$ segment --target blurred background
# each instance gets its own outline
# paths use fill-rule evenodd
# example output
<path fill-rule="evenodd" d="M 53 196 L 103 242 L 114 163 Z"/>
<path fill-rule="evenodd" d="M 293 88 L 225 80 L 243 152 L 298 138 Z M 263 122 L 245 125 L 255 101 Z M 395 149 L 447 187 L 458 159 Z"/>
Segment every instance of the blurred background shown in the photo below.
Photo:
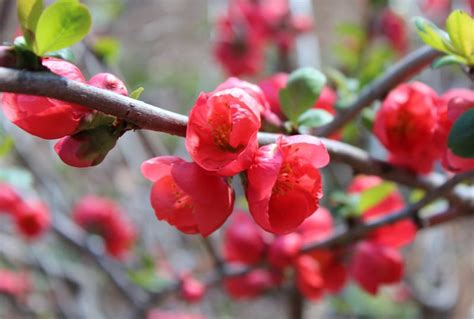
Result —
<path fill-rule="evenodd" d="M 24 196 L 41 198 L 49 205 L 54 219 L 53 228 L 42 240 L 32 243 L 19 238 L 6 216 L 0 215 L 0 268 L 27 273 L 32 287 L 29 293 L 16 300 L 0 293 L 0 318 L 128 318 L 132 315 L 129 303 L 102 270 L 110 264 L 138 286 L 155 292 L 173 280 L 170 272 L 192 271 L 196 276 L 204 276 L 212 270 L 213 262 L 205 243 L 197 236 L 185 236 L 165 223 L 157 221 L 149 203 L 150 184 L 140 175 L 140 164 L 145 160 L 158 155 L 174 154 L 188 159 L 183 139 L 159 133 L 139 131 L 124 135 L 102 164 L 88 169 L 69 168 L 58 159 L 51 146 L 55 143 L 30 136 L 11 124 L 0 111 L 0 179 L 14 185 Z M 129 91 L 143 86 L 142 101 L 186 115 L 200 91 L 211 91 L 228 76 L 212 53 L 216 19 L 226 11 L 227 0 L 90 0 L 85 2 L 93 13 L 93 30 L 86 40 L 73 48 L 76 63 L 86 77 L 104 71 L 116 74 L 125 82 Z M 421 45 L 410 20 L 415 16 L 424 16 L 442 26 L 451 8 L 468 8 L 468 1 L 430 0 L 371 1 L 367 0 L 289 0 L 292 13 L 312 16 L 314 29 L 299 36 L 288 58 L 290 68 L 309 66 L 317 67 L 334 79 L 345 78 L 337 84 L 339 96 L 355 94 L 366 84 L 404 55 Z M 326 297 L 319 303 L 306 303 L 305 318 L 474 318 L 474 221 L 470 219 L 443 225 L 421 232 L 414 243 L 404 250 L 407 268 L 405 281 L 401 284 L 383 289 L 377 297 L 372 297 L 351 284 L 339 295 Z M 72 205 L 88 193 L 115 199 L 138 230 L 138 241 L 130 257 L 119 263 L 103 257 L 97 264 L 91 256 L 103 254 L 103 246 L 99 237 L 89 236 L 86 241 L 88 254 L 65 239 L 61 232 L 81 236 L 79 228 L 70 220 Z M 209 290 L 202 302 L 190 306 L 171 293 L 151 307 L 201 314 L 210 318 L 287 318 L 287 293 L 284 289 L 272 291 L 254 300 L 236 301 L 229 298 L 218 284 Z M 426 70 L 416 77 L 441 93 L 452 87 L 466 87 L 469 83 L 457 67 L 449 67 L 439 70 Z M 385 153 L 361 120 L 345 128 L 343 135 L 344 140 L 367 149 L 376 157 L 384 158 Z M 0 0 L 0 42 L 11 42 L 18 27 L 14 1 Z M 384 8 L 389 8 L 403 19 L 403 27 L 379 38 L 373 35 L 381 32 L 379 17 Z M 255 83 L 279 69 L 278 54 L 270 46 L 266 52 L 265 66 L 261 72 L 244 78 Z M 350 168 L 333 164 L 331 172 L 340 185 L 347 185 L 351 177 Z M 209 238 L 216 251 L 220 251 L 222 231 L 218 231 Z M 407 34 L 406 47 L 399 48 L 394 42 L 402 32 Z M 330 194 L 334 181 L 326 178 L 326 193 Z M 359 78 L 357 85 L 350 78 Z M 401 188 L 406 196 L 410 190 Z"/>

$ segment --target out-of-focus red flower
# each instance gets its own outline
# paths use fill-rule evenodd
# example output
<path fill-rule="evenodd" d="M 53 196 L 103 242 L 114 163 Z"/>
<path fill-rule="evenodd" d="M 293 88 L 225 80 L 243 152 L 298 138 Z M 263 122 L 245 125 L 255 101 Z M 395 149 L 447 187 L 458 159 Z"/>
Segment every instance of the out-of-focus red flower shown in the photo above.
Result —
<path fill-rule="evenodd" d="M 419 82 L 401 84 L 391 91 L 376 114 L 374 125 L 374 133 L 381 142 L 390 152 L 389 161 L 396 165 L 405 167 L 419 173 L 425 174 L 430 172 L 436 159 L 440 157 L 443 143 L 439 139 L 439 132 L 441 128 L 439 124 L 440 114 L 442 110 L 442 103 L 436 93 L 428 86 Z"/>
<path fill-rule="evenodd" d="M 250 166 L 252 158 L 258 146 L 257 135 L 260 125 L 259 103 L 241 88 L 223 90 L 209 94 L 201 93 L 190 114 L 186 135 L 186 148 L 195 162 L 204 169 L 225 176 L 232 176 L 246 169 Z"/>
<path fill-rule="evenodd" d="M 403 260 L 399 252 L 395 249 L 367 241 L 362 241 L 355 246 L 355 248 L 350 265 L 350 272 L 352 277 L 364 290 L 373 295 L 377 294 L 379 287 L 385 284 L 393 284 L 398 282 L 402 279 L 404 270 Z"/>
<path fill-rule="evenodd" d="M 270 106 L 272 112 L 279 116 L 282 119 L 286 118 L 281 111 L 281 107 L 279 99 L 279 91 L 286 86 L 289 74 L 285 73 L 277 73 L 263 80 L 258 83 L 259 86 L 262 90 Z"/>
<path fill-rule="evenodd" d="M 206 317 L 199 315 L 183 313 L 171 312 L 170 312 L 157 309 L 150 311 L 147 316 L 147 319 L 205 319 Z"/>
<path fill-rule="evenodd" d="M 307 299 L 312 300 L 319 300 L 323 296 L 324 292 L 324 280 L 322 276 L 320 271 L 319 264 L 316 260 L 307 255 L 302 255 L 304 256 L 299 257 L 296 263 L 296 273 L 297 285 L 299 290 Z"/>
<path fill-rule="evenodd" d="M 16 209 L 16 206 L 20 204 L 22 201 L 21 197 L 19 195 L 13 187 L 9 184 L 2 182 L 0 182 L 0 214 L 2 213 L 13 214 Z"/>
<path fill-rule="evenodd" d="M 322 183 L 319 169 L 329 163 L 329 156 L 325 146 L 320 140 L 312 136 L 300 135 L 281 137 L 276 144 L 272 144 L 261 147 L 256 153 L 253 163 L 247 171 L 248 184 L 246 190 L 246 195 L 251 213 L 255 220 L 263 229 L 276 234 L 284 234 L 294 231 L 303 221 L 317 210 L 322 193 Z"/>
<path fill-rule="evenodd" d="M 231 221 L 224 234 L 223 253 L 226 261 L 243 263 L 246 264 L 255 264 L 261 261 L 264 255 L 266 246 L 261 229 L 258 227 L 248 215 L 242 212 L 235 212 Z"/>
<path fill-rule="evenodd" d="M 333 232 L 333 219 L 330 212 L 324 207 L 320 206 L 316 212 L 309 217 L 298 227 L 297 231 L 302 237 L 304 242 L 313 242 L 319 240 L 332 234 Z"/>
<path fill-rule="evenodd" d="M 181 287 L 180 292 L 183 299 L 187 301 L 192 303 L 200 301 L 203 297 L 205 293 L 206 289 L 205 285 L 201 282 L 194 278 L 190 274 L 186 274 L 181 277 Z"/>
<path fill-rule="evenodd" d="M 239 79 L 235 77 L 230 77 L 224 82 L 219 85 L 214 91 L 216 92 L 228 89 L 239 88 L 244 90 L 258 102 L 258 109 L 262 117 L 268 122 L 272 124 L 277 126 L 281 125 L 281 121 L 277 115 L 273 113 L 267 100 L 264 93 L 259 86 L 250 83 Z"/>
<path fill-rule="evenodd" d="M 288 234 L 276 237 L 274 241 L 270 245 L 268 253 L 268 262 L 273 266 L 279 268 L 283 268 L 292 265 L 297 257 L 302 244 L 301 235 L 297 233 Z"/>
<path fill-rule="evenodd" d="M 407 51 L 409 43 L 407 28 L 405 21 L 403 18 L 391 10 L 386 8 L 381 15 L 381 30 L 382 34 L 386 37 L 391 45 L 399 54 L 403 54 Z"/>
<path fill-rule="evenodd" d="M 151 193 L 151 203 L 158 219 L 166 221 L 183 232 L 189 234 L 200 234 L 206 237 L 223 224 L 232 211 L 234 200 L 233 191 L 224 178 L 209 173 L 196 164 L 187 162 L 177 157 L 171 156 L 163 156 L 151 159 L 143 163 L 141 169 L 143 175 L 154 183 Z"/>
<path fill-rule="evenodd" d="M 51 222 L 51 218 L 48 207 L 47 208 L 46 204 L 38 200 L 32 201 L 26 201 L 17 206 L 14 215 L 15 223 L 20 234 L 27 238 L 32 240 L 38 238 L 45 233 L 50 226 Z"/>
<path fill-rule="evenodd" d="M 444 22 L 448 15 L 451 10 L 451 0 L 424 0 L 421 5 L 421 9 L 424 14 L 430 18 L 435 20 L 439 22 L 443 21 Z"/>
<path fill-rule="evenodd" d="M 31 283 L 30 278 L 27 273 L 21 272 L 15 272 L 5 269 L 0 269 L 0 295 L 3 294 L 11 296 L 17 299 L 23 299 L 30 292 L 32 287 Z"/>
<path fill-rule="evenodd" d="M 108 73 L 100 73 L 93 76 L 88 82 L 89 85 L 108 90 L 116 93 L 121 95 L 128 96 L 128 92 L 126 87 L 124 83 L 119 78 L 112 74 Z"/>
<path fill-rule="evenodd" d="M 445 148 L 441 161 L 444 168 L 452 172 L 462 172 L 474 169 L 474 159 L 463 158 L 456 155 L 448 148 L 447 143 L 448 134 L 456 120 L 466 111 L 474 108 L 474 91 L 466 89 L 451 89 L 445 93 L 442 97 L 446 105 L 445 111 L 443 115 L 444 134 Z"/>
<path fill-rule="evenodd" d="M 131 248 L 136 238 L 136 231 L 130 221 L 125 218 L 125 215 L 117 204 L 111 200 L 92 195 L 88 195 L 80 199 L 73 208 L 73 218 L 76 223 L 88 231 L 100 235 L 104 240 L 106 251 L 112 256 L 118 258 L 122 258 Z"/>
<path fill-rule="evenodd" d="M 410 220 L 403 220 L 392 224 L 381 227 L 371 232 L 368 238 L 373 242 L 386 246 L 397 248 L 411 243 L 415 238 L 417 229 L 415 224 Z M 399 192 L 395 190 L 373 206 L 363 212 L 362 217 L 363 221 L 368 221 L 379 218 L 382 216 L 392 214 L 404 208 L 405 204 L 402 196 Z M 348 194 L 357 194 L 377 186 L 383 183 L 383 180 L 377 176 L 357 175 L 348 188 Z"/>
<path fill-rule="evenodd" d="M 249 299 L 254 298 L 262 294 L 266 290 L 274 286 L 275 284 L 274 278 L 271 273 L 267 270 L 260 269 L 256 269 L 246 274 L 238 276 L 230 277 L 224 279 L 224 287 L 226 291 L 232 298 L 237 299 Z"/>
<path fill-rule="evenodd" d="M 54 139 L 63 137 L 75 133 L 79 126 L 83 117 L 90 113 L 91 110 L 76 104 L 45 97 L 10 93 L 3 93 L 3 109 L 6 117 L 16 125 L 31 134 L 46 139 Z M 83 75 L 75 65 L 65 61 L 53 58 L 44 58 L 42 64 L 56 74 L 80 82 L 85 82 Z"/>

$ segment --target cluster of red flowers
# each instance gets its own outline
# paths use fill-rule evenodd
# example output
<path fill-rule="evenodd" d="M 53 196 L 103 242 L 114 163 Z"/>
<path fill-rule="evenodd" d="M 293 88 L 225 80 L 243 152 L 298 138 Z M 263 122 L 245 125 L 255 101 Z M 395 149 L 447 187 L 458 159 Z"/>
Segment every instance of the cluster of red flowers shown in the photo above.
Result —
<path fill-rule="evenodd" d="M 50 225 L 51 219 L 48 207 L 42 201 L 36 200 L 24 200 L 10 184 L 0 182 L 0 214 L 4 213 L 13 219 L 14 222 L 19 233 L 27 239 L 33 240 L 38 238 L 46 232 Z"/>
<path fill-rule="evenodd" d="M 226 178 L 241 173 L 246 173 L 246 193 L 252 215 L 257 223 L 267 231 L 275 233 L 287 233 L 292 231 L 317 210 L 319 201 L 322 196 L 321 177 L 318 169 L 329 163 L 329 156 L 325 147 L 320 140 L 312 136 L 298 135 L 287 137 L 280 137 L 276 143 L 258 148 L 257 134 L 261 124 L 261 115 L 268 113 L 269 107 L 265 96 L 258 86 L 235 79 L 230 79 L 210 93 L 201 93 L 190 113 L 186 137 L 186 147 L 194 162 L 187 162 L 175 156 L 165 156 L 154 158 L 143 163 L 142 168 L 143 175 L 154 183 L 151 194 L 151 202 L 158 219 L 166 221 L 185 233 L 207 236 L 223 224 L 232 211 L 234 202 L 234 193 Z"/>
<path fill-rule="evenodd" d="M 4 93 L 2 98 L 3 110 L 6 117 L 16 125 L 30 134 L 46 139 L 60 139 L 54 147 L 55 151 L 66 164 L 76 167 L 86 167 L 99 164 L 114 146 L 118 138 L 123 134 L 122 130 L 114 125 L 115 118 L 79 105 L 46 97 L 11 93 Z M 42 65 L 52 72 L 63 77 L 104 89 L 126 96 L 127 90 L 123 82 L 113 75 L 106 73 L 95 74 L 88 82 L 77 67 L 69 62 L 54 58 L 42 58 Z"/>
<path fill-rule="evenodd" d="M 5 269 L 0 269 L 0 295 L 4 294 L 5 295 L 10 296 L 18 300 L 23 300 L 26 296 L 31 290 L 31 283 L 30 278 L 27 273 L 21 272 L 15 272 Z"/>
<path fill-rule="evenodd" d="M 230 75 L 253 75 L 260 72 L 264 68 L 265 48 L 268 43 L 274 43 L 283 54 L 287 54 L 294 45 L 295 36 L 312 29 L 312 19 L 308 16 L 293 16 L 289 7 L 288 0 L 232 0 L 229 4 L 228 11 L 217 20 L 216 37 L 214 52 L 216 58 Z"/>
<path fill-rule="evenodd" d="M 398 249 L 414 240 L 416 228 L 412 221 L 401 221 L 375 230 L 364 240 L 356 244 L 353 249 L 341 248 L 337 250 L 321 249 L 305 254 L 300 254 L 300 249 L 307 243 L 324 240 L 333 234 L 334 228 L 332 216 L 326 208 L 320 207 L 317 212 L 307 219 L 292 233 L 274 237 L 264 232 L 253 223 L 247 214 L 240 212 L 235 214 L 225 233 L 223 251 L 225 260 L 233 266 L 254 266 L 267 261 L 271 268 L 253 270 L 246 274 L 225 279 L 224 286 L 229 295 L 235 298 L 252 298 L 258 296 L 267 289 L 278 286 L 289 272 L 285 271 L 289 266 L 294 270 L 295 278 L 298 288 L 305 297 L 311 300 L 318 300 L 326 293 L 336 294 L 343 288 L 350 277 L 362 288 L 369 293 L 376 294 L 381 285 L 397 283 L 403 278 L 403 260 Z M 362 213 L 361 220 L 366 221 L 396 212 L 404 206 L 403 199 L 398 191 L 394 191 Z M 349 187 L 348 193 L 357 194 L 383 183 L 380 178 L 372 176 L 357 176 Z"/>
<path fill-rule="evenodd" d="M 391 91 L 377 112 L 374 124 L 374 133 L 389 152 L 389 161 L 393 163 L 423 174 L 431 172 L 435 161 L 440 159 L 445 169 L 452 172 L 460 172 L 474 169 L 474 160 L 460 157 L 453 154 L 447 146 L 447 141 L 450 129 L 458 117 L 464 112 L 474 107 L 474 91 L 467 89 L 452 89 L 440 96 L 431 88 L 419 82 L 401 84 Z"/>
<path fill-rule="evenodd" d="M 89 195 L 82 198 L 74 207 L 72 216 L 75 222 L 89 232 L 94 233 L 102 237 L 104 241 L 107 253 L 116 258 L 124 258 L 134 244 L 136 237 L 136 232 L 132 224 L 125 216 L 118 205 L 109 199 Z"/>

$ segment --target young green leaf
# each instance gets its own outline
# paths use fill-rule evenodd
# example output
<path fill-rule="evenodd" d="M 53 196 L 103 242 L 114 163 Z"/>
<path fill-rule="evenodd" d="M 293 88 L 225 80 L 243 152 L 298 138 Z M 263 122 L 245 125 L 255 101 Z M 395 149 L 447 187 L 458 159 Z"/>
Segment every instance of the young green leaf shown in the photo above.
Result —
<path fill-rule="evenodd" d="M 319 71 L 315 69 L 307 67 L 294 71 L 288 78 L 287 86 L 279 91 L 279 97 L 283 113 L 287 116 L 289 120 L 295 123 L 297 122 L 299 116 L 313 106 L 319 97 L 321 91 L 326 83 L 326 77 Z"/>
<path fill-rule="evenodd" d="M 451 13 L 448 18 L 446 22 L 446 28 L 452 43 L 458 54 L 470 60 L 472 55 L 474 54 L 474 20 L 467 13 L 460 10 L 456 10 Z"/>
<path fill-rule="evenodd" d="M 2 157 L 8 154 L 12 148 L 14 144 L 14 143 L 13 139 L 10 136 L 0 137 L 0 157 Z"/>
<path fill-rule="evenodd" d="M 134 99 L 138 100 L 144 90 L 144 88 L 142 87 L 140 87 L 136 89 L 130 93 L 129 97 Z"/>
<path fill-rule="evenodd" d="M 17 9 L 18 17 L 25 40 L 28 48 L 32 50 L 35 40 L 35 31 L 39 18 L 43 11 L 44 7 L 43 0 L 17 0 Z"/>
<path fill-rule="evenodd" d="M 93 48 L 94 52 L 102 59 L 109 63 L 115 63 L 119 57 L 120 51 L 120 42 L 116 39 L 112 37 L 101 37 L 94 43 Z"/>
<path fill-rule="evenodd" d="M 464 58 L 457 55 L 445 55 L 435 60 L 432 64 L 432 68 L 435 69 L 439 68 L 443 66 L 455 64 L 467 64 L 467 60 Z"/>
<path fill-rule="evenodd" d="M 363 212 L 373 207 L 379 203 L 383 200 L 389 195 L 393 192 L 396 191 L 396 187 L 394 183 L 389 182 L 385 182 L 381 184 L 363 191 L 360 195 L 359 203 L 358 204 L 357 209 L 359 212 Z"/>
<path fill-rule="evenodd" d="M 414 23 L 417 29 L 417 32 L 423 42 L 437 50 L 447 53 L 454 53 L 455 51 L 451 43 L 450 42 L 448 34 L 444 31 L 440 29 L 430 21 L 425 19 L 421 17 L 414 17 Z"/>
<path fill-rule="evenodd" d="M 45 9 L 41 15 L 37 24 L 36 31 L 36 36 L 35 53 L 41 56 L 47 52 L 59 50 L 70 46 L 83 39 L 87 34 L 91 28 L 92 20 L 91 15 L 87 7 L 76 0 L 60 0 Z"/>
<path fill-rule="evenodd" d="M 448 140 L 448 146 L 454 154 L 462 157 L 469 158 L 474 158 L 474 109 L 470 109 L 462 114 L 456 121 L 453 126 L 449 135 Z"/>
<path fill-rule="evenodd" d="M 310 109 L 305 112 L 299 116 L 298 121 L 298 125 L 307 127 L 312 128 L 319 127 L 324 125 L 327 124 L 333 120 L 334 116 L 330 113 L 324 110 L 320 109 Z"/>

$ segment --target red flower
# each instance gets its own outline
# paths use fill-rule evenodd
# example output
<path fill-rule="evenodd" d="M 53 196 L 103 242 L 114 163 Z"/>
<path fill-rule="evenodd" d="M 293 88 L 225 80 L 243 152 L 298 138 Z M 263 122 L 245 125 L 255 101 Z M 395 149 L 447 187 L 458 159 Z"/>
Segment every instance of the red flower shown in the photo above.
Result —
<path fill-rule="evenodd" d="M 366 291 L 373 295 L 377 294 L 379 287 L 384 284 L 391 284 L 399 282 L 403 276 L 403 261 L 401 255 L 397 250 L 367 241 L 362 241 L 356 245 L 354 253 L 352 257 L 350 268 L 350 272 L 355 281 Z"/>
<path fill-rule="evenodd" d="M 30 278 L 27 273 L 19 272 L 15 272 L 4 269 L 0 269 L 0 295 L 5 294 L 13 297 L 17 299 L 23 299 L 31 290 L 31 283 Z"/>
<path fill-rule="evenodd" d="M 100 235 L 104 240 L 106 251 L 112 256 L 118 258 L 122 258 L 131 248 L 136 238 L 136 232 L 132 224 L 125 217 L 125 215 L 117 204 L 109 199 L 89 195 L 84 197 L 74 206 L 73 213 L 73 218 L 76 223 L 88 231 Z"/>
<path fill-rule="evenodd" d="M 121 95 L 128 96 L 127 88 L 123 82 L 118 78 L 114 75 L 109 73 L 100 73 L 93 76 L 88 82 L 89 85 L 104 89 L 109 90 L 116 93 Z"/>
<path fill-rule="evenodd" d="M 297 231 L 302 237 L 304 242 L 313 242 L 317 240 L 321 240 L 322 238 L 327 237 L 333 233 L 333 219 L 331 213 L 324 207 L 320 206 L 316 212 L 309 217 L 298 227 Z"/>
<path fill-rule="evenodd" d="M 381 17 L 381 26 L 380 26 L 382 34 L 386 37 L 391 45 L 399 54 L 403 54 L 407 51 L 409 42 L 407 30 L 405 20 L 390 9 L 387 9 L 382 12 Z"/>
<path fill-rule="evenodd" d="M 208 236 L 223 224 L 232 211 L 234 200 L 233 191 L 224 178 L 210 174 L 194 163 L 190 163 L 173 156 L 164 156 L 151 159 L 142 164 L 142 174 L 154 183 L 151 194 L 151 203 L 159 220 L 164 220 L 186 234 L 195 234 L 199 233 L 204 236 Z"/>
<path fill-rule="evenodd" d="M 191 303 L 200 301 L 203 297 L 206 289 L 205 285 L 188 274 L 181 276 L 181 290 L 180 290 L 182 298 Z"/>
<path fill-rule="evenodd" d="M 256 225 L 248 215 L 242 212 L 236 212 L 230 224 L 225 231 L 224 236 L 224 243 L 223 250 L 225 261 L 238 262 L 248 264 L 256 264 L 263 258 L 266 246 L 264 240 L 262 232 Z"/>
<path fill-rule="evenodd" d="M 474 159 L 464 158 L 455 155 L 447 146 L 447 138 L 452 126 L 459 117 L 467 110 L 474 108 L 474 91 L 466 89 L 453 89 L 446 92 L 442 97 L 447 105 L 443 114 L 444 126 L 444 131 L 445 149 L 441 161 L 444 168 L 452 172 L 462 172 L 474 169 Z"/>
<path fill-rule="evenodd" d="M 149 312 L 147 316 L 147 319 L 205 319 L 205 317 L 198 315 L 183 313 L 179 313 L 163 311 L 158 309 Z"/>
<path fill-rule="evenodd" d="M 323 296 L 324 290 L 324 280 L 320 271 L 318 262 L 314 259 L 307 255 L 302 255 L 304 256 L 299 257 L 296 265 L 297 285 L 299 290 L 307 299 L 314 300 L 319 300 Z"/>
<path fill-rule="evenodd" d="M 208 94 L 202 92 L 190 113 L 186 136 L 186 148 L 195 162 L 204 169 L 226 176 L 232 176 L 248 168 L 251 163 L 252 157 L 258 146 L 257 133 L 260 127 L 260 118 L 258 110 L 258 102 L 243 90 L 239 88 L 235 88 Z"/>
<path fill-rule="evenodd" d="M 238 88 L 242 89 L 252 97 L 258 102 L 257 106 L 260 113 L 263 118 L 270 123 L 277 126 L 281 125 L 281 122 L 278 116 L 271 111 L 270 106 L 263 92 L 259 86 L 250 83 L 239 79 L 235 77 L 230 77 L 224 82 L 219 85 L 214 91 L 214 93 L 224 90 L 229 89 Z"/>
<path fill-rule="evenodd" d="M 411 243 L 415 238 L 417 229 L 415 224 L 410 220 L 403 220 L 392 224 L 381 227 L 371 232 L 369 236 L 370 241 L 386 246 L 397 248 Z M 404 208 L 405 204 L 402 195 L 397 191 L 393 191 L 378 203 L 364 211 L 362 217 L 363 221 L 368 221 L 382 217 L 396 212 Z M 381 184 L 383 180 L 376 176 L 371 176 L 359 175 L 353 180 L 348 189 L 348 194 L 356 194 L 377 186 Z"/>
<path fill-rule="evenodd" d="M 442 104 L 436 93 L 429 87 L 422 83 L 418 82 L 414 82 L 410 84 L 401 84 L 391 91 L 376 114 L 374 125 L 374 133 L 381 142 L 390 152 L 389 160 L 393 163 L 407 168 L 417 172 L 425 174 L 430 172 L 436 159 L 441 155 L 442 148 L 442 144 L 439 138 L 439 120 L 442 109 Z"/>
<path fill-rule="evenodd" d="M 31 134 L 46 139 L 54 139 L 73 134 L 78 128 L 83 117 L 91 112 L 89 109 L 76 104 L 45 97 L 10 93 L 3 93 L 3 109 L 6 117 L 16 125 Z M 68 62 L 53 58 L 44 58 L 42 63 L 54 73 L 72 80 L 81 82 L 85 82 L 83 75 L 77 67 Z"/>
<path fill-rule="evenodd" d="M 273 233 L 282 234 L 294 231 L 303 221 L 317 210 L 322 193 L 322 184 L 319 169 L 329 163 L 329 156 L 325 147 L 320 140 L 312 136 L 300 135 L 281 137 L 276 144 L 272 144 L 261 147 L 255 155 L 254 160 L 247 173 L 248 183 L 246 190 L 246 195 L 251 213 L 257 223 L 264 229 Z"/>
<path fill-rule="evenodd" d="M 232 298 L 237 299 L 249 299 L 254 298 L 262 294 L 266 290 L 274 286 L 275 282 L 274 278 L 271 273 L 267 270 L 260 269 L 256 269 L 246 274 L 238 276 L 229 277 L 224 280 L 224 287 L 227 292 Z"/>
<path fill-rule="evenodd" d="M 268 253 L 268 262 L 273 266 L 279 268 L 283 268 L 292 265 L 299 253 L 299 251 L 302 245 L 302 240 L 300 234 L 294 233 L 288 234 L 276 237 L 274 241 L 270 245 Z"/>
<path fill-rule="evenodd" d="M 0 182 L 0 213 L 2 213 L 13 214 L 16 209 L 16 208 L 22 201 L 21 197 L 18 194 L 12 186 L 6 183 Z"/>
<path fill-rule="evenodd" d="M 16 225 L 19 233 L 28 239 L 36 239 L 45 233 L 45 231 L 49 228 L 51 223 L 51 219 L 48 207 L 44 203 L 40 201 L 29 201 L 21 204 L 16 207 L 16 211 L 14 216 Z"/>

